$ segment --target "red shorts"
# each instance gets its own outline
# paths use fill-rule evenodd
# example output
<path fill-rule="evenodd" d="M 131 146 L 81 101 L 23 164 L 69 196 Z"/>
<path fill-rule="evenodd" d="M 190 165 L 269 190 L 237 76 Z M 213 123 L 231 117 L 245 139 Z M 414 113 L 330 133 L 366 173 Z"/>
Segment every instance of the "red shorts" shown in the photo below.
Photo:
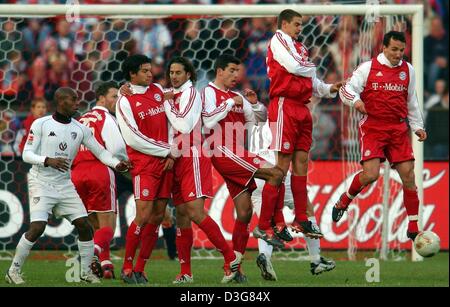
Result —
<path fill-rule="evenodd" d="M 407 161 L 414 160 L 414 156 L 411 141 L 410 130 L 406 123 L 407 122 L 397 123 L 386 123 L 374 122 L 374 120 L 367 120 L 365 116 L 360 122 L 359 127 L 361 158 L 361 163 L 378 157 L 383 163 L 387 158 L 391 165 L 392 164 Z"/>
<path fill-rule="evenodd" d="M 210 159 L 206 157 L 200 157 L 194 153 L 191 157 L 181 157 L 176 160 L 174 167 L 173 201 L 175 206 L 182 204 L 204 197 L 212 198 L 212 168 Z"/>
<path fill-rule="evenodd" d="M 113 171 L 110 168 L 98 161 L 88 161 L 77 164 L 73 169 L 71 175 L 71 179 L 74 184 L 79 195 L 88 213 L 95 212 L 117 212 L 117 193 L 115 175 Z"/>
<path fill-rule="evenodd" d="M 268 117 L 272 133 L 272 140 L 271 149 L 287 154 L 291 154 L 295 151 L 302 151 L 309 152 L 312 144 L 312 117 L 309 108 L 302 103 L 288 98 L 280 97 L 271 100 L 268 109 Z"/>
<path fill-rule="evenodd" d="M 171 196 L 171 192 L 173 184 L 173 171 L 163 171 L 166 160 L 156 157 L 149 156 L 146 160 L 146 165 L 139 165 L 139 174 L 133 168 L 131 171 L 135 200 L 152 201 L 158 199 L 169 199 Z"/>
<path fill-rule="evenodd" d="M 214 154 L 211 160 L 214 167 L 223 178 L 227 185 L 230 195 L 233 199 L 240 195 L 243 191 L 249 191 L 251 194 L 257 187 L 253 177 L 256 171 L 266 163 L 266 160 L 256 155 L 251 153 L 244 149 L 241 149 L 244 154 L 238 156 L 226 147 L 218 146 L 215 150 Z"/>

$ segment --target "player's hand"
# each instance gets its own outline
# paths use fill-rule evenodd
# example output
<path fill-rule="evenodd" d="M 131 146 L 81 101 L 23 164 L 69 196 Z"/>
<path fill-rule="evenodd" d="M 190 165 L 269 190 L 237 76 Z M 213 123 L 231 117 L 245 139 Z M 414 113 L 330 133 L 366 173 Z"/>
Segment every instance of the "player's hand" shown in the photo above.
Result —
<path fill-rule="evenodd" d="M 367 111 L 366 111 L 364 102 L 361 100 L 359 100 L 355 102 L 354 107 L 357 111 L 364 115 L 368 114 L 367 113 Z"/>
<path fill-rule="evenodd" d="M 174 94 L 173 91 L 169 91 L 171 92 L 165 92 L 164 95 L 164 100 L 172 100 L 174 98 Z"/>
<path fill-rule="evenodd" d="M 45 165 L 53 168 L 59 170 L 57 171 L 63 172 L 68 171 L 70 166 L 69 163 L 69 159 L 61 158 L 51 158 L 47 157 L 45 161 Z"/>
<path fill-rule="evenodd" d="M 232 98 L 234 101 L 236 106 L 242 106 L 243 104 L 243 99 L 242 97 L 238 95 L 239 96 L 236 96 Z"/>
<path fill-rule="evenodd" d="M 115 170 L 122 173 L 127 172 L 128 170 L 133 168 L 133 167 L 130 161 L 129 161 L 123 160 L 125 161 L 120 161 L 120 163 L 115 166 Z"/>
<path fill-rule="evenodd" d="M 167 158 L 161 161 L 165 162 L 165 164 L 163 170 L 164 171 L 168 171 L 172 170 L 173 166 L 175 162 L 175 158 L 171 155 L 170 154 L 166 157 Z"/>
<path fill-rule="evenodd" d="M 256 93 L 253 90 L 249 89 L 245 89 L 243 93 L 246 99 L 252 104 L 256 104 L 258 102 L 258 98 Z"/>
<path fill-rule="evenodd" d="M 331 86 L 330 91 L 330 93 L 334 93 L 338 92 L 341 87 L 345 84 L 345 81 L 342 81 L 335 83 Z"/>
<path fill-rule="evenodd" d="M 120 94 L 124 96 L 129 96 L 133 95 L 133 92 L 131 88 L 131 84 L 128 82 L 127 82 L 121 86 L 119 90 Z"/>
<path fill-rule="evenodd" d="M 424 129 L 420 129 L 416 131 L 415 134 L 419 137 L 418 141 L 421 142 L 425 141 L 427 139 L 427 135 L 426 131 L 422 130 Z"/>

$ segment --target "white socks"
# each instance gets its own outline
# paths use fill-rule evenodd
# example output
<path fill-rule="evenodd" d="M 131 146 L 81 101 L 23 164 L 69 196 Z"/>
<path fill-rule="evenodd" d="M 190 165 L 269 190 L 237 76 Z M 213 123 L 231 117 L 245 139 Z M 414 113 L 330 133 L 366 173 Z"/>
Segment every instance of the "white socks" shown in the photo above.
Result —
<path fill-rule="evenodd" d="M 21 269 L 33 246 L 35 242 L 31 242 L 25 238 L 25 233 L 24 233 L 21 238 L 16 248 L 16 252 L 13 261 L 9 270 L 11 271 L 16 270 L 21 271 Z"/>
<path fill-rule="evenodd" d="M 258 245 L 259 253 L 264 253 L 267 259 L 270 260 L 272 254 L 273 248 L 273 246 L 269 244 L 265 241 L 261 239 L 258 239 Z"/>
<path fill-rule="evenodd" d="M 79 241 L 78 239 L 78 247 L 81 260 L 81 274 L 82 276 L 86 274 L 90 271 L 90 265 L 92 261 L 94 254 L 94 242 L 93 240 L 87 241 Z"/>
<path fill-rule="evenodd" d="M 320 239 L 313 239 L 306 237 L 304 237 L 305 241 L 306 241 L 307 247 L 310 257 L 310 261 L 316 264 L 320 263 Z M 308 217 L 308 219 L 313 225 L 317 225 L 316 218 L 314 217 Z"/>

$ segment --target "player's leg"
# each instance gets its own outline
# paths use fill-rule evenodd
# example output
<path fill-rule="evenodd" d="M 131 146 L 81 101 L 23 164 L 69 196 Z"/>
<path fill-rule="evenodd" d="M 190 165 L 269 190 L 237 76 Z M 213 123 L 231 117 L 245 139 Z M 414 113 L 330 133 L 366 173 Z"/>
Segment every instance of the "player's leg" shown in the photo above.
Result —
<path fill-rule="evenodd" d="M 416 184 L 415 185 L 414 162 L 415 161 L 411 160 L 398 163 L 394 166 L 398 173 L 402 181 L 403 187 L 403 197 L 404 205 L 406 209 L 409 221 L 408 226 L 407 233 L 407 237 L 414 240 L 417 235 L 419 231 L 418 226 L 419 202 Z"/>
<path fill-rule="evenodd" d="M 168 201 L 168 199 L 157 199 L 153 202 L 153 206 L 148 221 L 144 227 L 142 231 L 141 238 L 141 246 L 137 260 L 134 269 L 136 279 L 138 283 L 147 283 L 148 279 L 145 273 L 145 266 L 147 262 L 150 257 L 155 245 L 158 238 L 159 232 L 159 227 L 163 219 Z"/>
<path fill-rule="evenodd" d="M 211 242 L 222 254 L 225 260 L 224 269 L 225 274 L 222 282 L 227 283 L 232 281 L 236 274 L 238 267 L 242 260 L 242 254 L 236 251 L 234 253 L 233 250 L 228 244 L 222 234 L 218 225 L 204 210 L 204 198 L 200 198 L 187 203 L 186 204 L 187 214 L 192 221 L 198 225 L 201 230 L 205 233 Z"/>
<path fill-rule="evenodd" d="M 175 284 L 193 283 L 193 276 L 191 266 L 191 251 L 193 244 L 193 233 L 191 225 L 191 220 L 188 214 L 186 204 L 181 204 L 176 206 L 176 218 L 177 228 L 176 245 L 180 267 L 180 274 L 178 274 L 173 282 Z"/>
<path fill-rule="evenodd" d="M 29 228 L 27 232 L 23 234 L 17 245 L 14 257 L 11 265 L 6 274 L 5 278 L 6 282 L 13 284 L 22 284 L 25 282 L 22 277 L 22 268 L 29 254 L 31 249 L 34 245 L 38 238 L 44 233 L 47 222 L 45 221 L 32 221 Z"/>
<path fill-rule="evenodd" d="M 97 276 L 93 275 L 90 267 L 94 254 L 93 228 L 89 222 L 87 216 L 83 216 L 78 218 L 73 219 L 72 222 L 78 233 L 78 247 L 80 256 L 81 272 L 80 279 L 86 282 L 91 283 L 99 283 L 100 281 Z"/>
<path fill-rule="evenodd" d="M 362 162 L 362 171 L 356 174 L 353 179 L 351 184 L 347 192 L 343 193 L 333 208 L 332 214 L 332 218 L 334 222 L 338 222 L 342 217 L 352 200 L 368 185 L 374 182 L 378 179 L 379 175 L 381 162 L 380 158 L 376 158 L 368 160 Z"/>
<path fill-rule="evenodd" d="M 103 274 L 103 278 L 108 279 L 114 279 L 115 277 L 113 264 L 110 258 L 110 246 L 114 236 L 114 232 L 116 227 L 116 223 L 117 215 L 115 212 L 96 212 L 95 215 L 98 222 L 98 229 L 95 231 L 94 236 L 95 247 L 99 254 L 99 259 L 101 267 Z M 90 217 L 94 214 L 90 214 L 89 217 Z"/>

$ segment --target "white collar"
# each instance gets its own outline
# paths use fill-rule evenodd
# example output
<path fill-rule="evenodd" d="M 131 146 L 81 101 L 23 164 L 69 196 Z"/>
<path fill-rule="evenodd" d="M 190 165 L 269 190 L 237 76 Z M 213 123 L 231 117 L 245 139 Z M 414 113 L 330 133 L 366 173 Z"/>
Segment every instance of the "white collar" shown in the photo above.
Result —
<path fill-rule="evenodd" d="M 192 80 L 189 80 L 187 81 L 182 85 L 178 88 L 174 88 L 173 92 L 175 93 L 173 94 L 177 94 L 180 93 L 193 86 L 192 82 L 190 81 Z"/>
<path fill-rule="evenodd" d="M 229 88 L 228 90 L 224 90 L 220 88 L 213 82 L 209 82 L 209 85 L 223 92 L 229 93 L 227 92 L 229 92 Z"/>
<path fill-rule="evenodd" d="M 149 87 L 150 86 L 145 86 L 135 85 L 130 83 L 133 94 L 144 94 L 147 90 Z"/>
<path fill-rule="evenodd" d="M 97 109 L 102 110 L 108 113 L 109 113 L 109 111 L 106 107 L 102 106 L 94 106 L 92 109 L 92 110 Z"/>
<path fill-rule="evenodd" d="M 392 65 L 383 52 L 377 56 L 377 60 L 383 65 L 387 66 L 391 68 L 396 67 L 398 67 L 402 65 L 402 60 L 400 60 L 398 64 L 396 66 Z"/>

